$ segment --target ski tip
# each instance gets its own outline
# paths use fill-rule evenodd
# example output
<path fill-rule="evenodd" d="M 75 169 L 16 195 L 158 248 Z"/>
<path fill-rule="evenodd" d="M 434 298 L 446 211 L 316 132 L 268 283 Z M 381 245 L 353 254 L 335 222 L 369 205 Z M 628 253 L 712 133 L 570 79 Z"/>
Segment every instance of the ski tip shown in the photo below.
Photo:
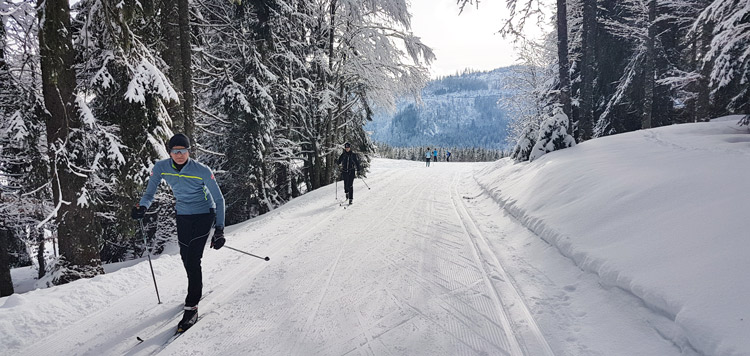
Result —
<path fill-rule="evenodd" d="M 138 336 L 136 337 L 139 342 L 143 342 L 144 340 Z"/>

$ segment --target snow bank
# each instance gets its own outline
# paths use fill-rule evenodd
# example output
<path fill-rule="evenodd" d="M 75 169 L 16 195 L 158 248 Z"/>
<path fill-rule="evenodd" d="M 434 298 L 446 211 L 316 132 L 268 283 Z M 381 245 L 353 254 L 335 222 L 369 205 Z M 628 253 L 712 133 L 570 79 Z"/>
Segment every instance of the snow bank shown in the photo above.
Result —
<path fill-rule="evenodd" d="M 147 263 L 138 263 L 131 267 L 122 268 L 116 273 L 99 275 L 90 279 L 81 279 L 65 285 L 36 290 L 23 294 L 14 294 L 0 300 L 0 334 L 2 338 L 0 345 L 5 347 L 8 352 L 19 350 L 42 339 L 55 330 L 68 327 L 84 319 L 102 317 L 99 313 L 114 305 L 120 305 L 123 313 L 128 313 L 143 307 L 138 305 L 131 305 L 126 297 L 136 293 L 144 295 L 144 304 L 157 304 L 150 270 Z M 164 285 L 166 276 L 182 269 L 182 263 L 179 256 L 162 255 L 154 259 L 155 264 L 159 266 L 155 271 L 157 280 Z M 102 319 L 107 320 L 105 315 Z"/>
<path fill-rule="evenodd" d="M 603 284 L 621 288 L 640 298 L 649 307 L 665 315 L 676 323 L 672 330 L 658 330 L 686 351 L 692 349 L 707 355 L 747 355 L 750 350 L 750 261 L 750 243 L 746 216 L 750 209 L 750 193 L 747 188 L 750 177 L 750 129 L 737 126 L 739 116 L 719 119 L 709 123 L 684 124 L 623 134 L 592 140 L 571 148 L 549 154 L 531 163 L 513 163 L 507 159 L 501 160 L 477 173 L 476 180 L 498 202 L 525 225 L 572 260 L 582 269 L 598 274 Z"/>

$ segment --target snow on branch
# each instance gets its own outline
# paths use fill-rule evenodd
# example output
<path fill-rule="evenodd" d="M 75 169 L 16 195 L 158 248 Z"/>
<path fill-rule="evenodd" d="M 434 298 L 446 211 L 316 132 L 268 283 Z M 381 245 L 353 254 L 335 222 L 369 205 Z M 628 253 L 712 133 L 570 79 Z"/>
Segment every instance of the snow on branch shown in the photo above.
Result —
<path fill-rule="evenodd" d="M 167 101 L 179 102 L 178 95 L 166 77 L 157 67 L 147 60 L 142 59 L 136 70 L 134 75 L 128 86 L 128 90 L 125 94 L 125 98 L 132 102 L 145 103 L 145 94 L 152 92 L 160 96 Z"/>

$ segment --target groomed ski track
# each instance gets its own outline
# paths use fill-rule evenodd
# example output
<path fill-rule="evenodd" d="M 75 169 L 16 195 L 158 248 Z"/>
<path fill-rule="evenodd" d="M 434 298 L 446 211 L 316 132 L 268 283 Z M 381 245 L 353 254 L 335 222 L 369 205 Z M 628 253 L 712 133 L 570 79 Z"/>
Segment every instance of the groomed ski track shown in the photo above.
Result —
<path fill-rule="evenodd" d="M 545 330 L 564 321 L 572 325 L 576 316 L 562 306 L 557 316 L 547 315 L 543 325 L 535 319 L 535 313 L 545 312 L 542 287 L 558 288 L 556 298 L 576 288 L 559 286 L 538 270 L 525 277 L 509 275 L 506 263 L 493 240 L 510 233 L 533 235 L 494 205 L 491 211 L 478 202 L 483 193 L 472 175 L 482 164 L 436 162 L 428 168 L 417 162 L 375 160 L 367 188 L 359 179 L 355 180 L 354 206 L 343 210 L 335 198 L 344 196 L 341 182 L 313 191 L 264 216 L 227 228 L 227 245 L 271 258 L 268 262 L 224 249 L 217 251 L 206 248 L 203 260 L 205 299 L 200 304 L 201 321 L 170 344 L 164 344 L 173 334 L 187 281 L 178 256 L 162 256 L 153 260 L 163 304 L 158 305 L 145 263 L 97 278 L 118 278 L 117 274 L 143 273 L 145 284 L 119 294 L 106 306 L 93 305 L 91 313 L 21 350 L 21 355 L 201 355 L 549 355 L 576 354 L 576 346 L 586 352 L 585 337 L 561 338 L 559 330 Z M 525 287 L 535 295 L 530 298 L 516 279 L 543 281 L 544 286 Z M 487 225 L 488 214 L 502 214 L 502 221 Z M 659 354 L 675 354 L 668 344 Z M 514 224 L 504 228 L 501 223 Z"/>

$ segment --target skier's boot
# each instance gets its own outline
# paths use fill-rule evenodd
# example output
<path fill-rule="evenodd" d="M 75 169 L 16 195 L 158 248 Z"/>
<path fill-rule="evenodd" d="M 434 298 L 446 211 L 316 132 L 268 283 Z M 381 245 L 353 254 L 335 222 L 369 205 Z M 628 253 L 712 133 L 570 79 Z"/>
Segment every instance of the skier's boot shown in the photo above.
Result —
<path fill-rule="evenodd" d="M 195 324 L 197 320 L 198 316 L 198 310 L 197 306 L 190 307 L 186 306 L 184 308 L 184 314 L 182 320 L 178 324 L 178 328 L 176 332 L 181 333 L 185 331 Z"/>
<path fill-rule="evenodd" d="M 352 205 L 353 201 L 353 199 L 349 199 L 349 205 Z"/>

